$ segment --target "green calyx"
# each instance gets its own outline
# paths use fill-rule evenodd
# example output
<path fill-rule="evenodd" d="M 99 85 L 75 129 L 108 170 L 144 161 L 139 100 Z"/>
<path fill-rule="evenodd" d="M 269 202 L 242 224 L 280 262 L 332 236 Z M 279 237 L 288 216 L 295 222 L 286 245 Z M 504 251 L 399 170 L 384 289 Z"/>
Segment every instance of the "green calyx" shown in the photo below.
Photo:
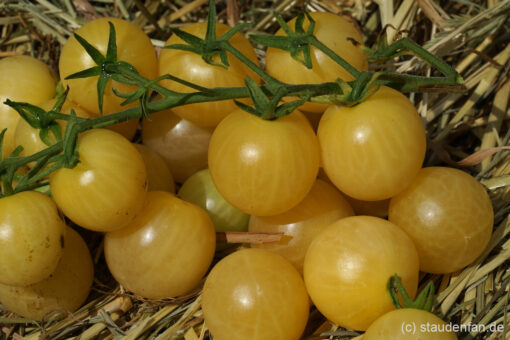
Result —
<path fill-rule="evenodd" d="M 393 276 L 389 278 L 388 284 L 388 288 L 392 302 L 398 309 L 406 308 L 410 308 L 423 310 L 431 312 L 434 302 L 435 287 L 431 280 L 425 287 L 417 296 L 415 300 L 412 300 L 403 286 L 401 281 L 397 274 Z M 399 293 L 403 302 L 403 306 L 400 302 L 399 298 Z"/>

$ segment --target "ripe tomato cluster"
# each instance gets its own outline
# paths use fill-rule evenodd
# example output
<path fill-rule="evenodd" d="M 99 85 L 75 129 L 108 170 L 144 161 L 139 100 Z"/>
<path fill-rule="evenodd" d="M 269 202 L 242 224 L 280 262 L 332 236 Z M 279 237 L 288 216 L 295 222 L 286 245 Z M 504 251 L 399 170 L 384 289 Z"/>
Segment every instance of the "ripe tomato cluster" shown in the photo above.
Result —
<path fill-rule="evenodd" d="M 311 302 L 328 319 L 347 329 L 367 330 L 367 338 L 382 339 L 381 334 L 397 331 L 388 318 L 435 320 L 433 315 L 415 315 L 416 311 L 395 312 L 387 288 L 389 278 L 397 274 L 411 297 L 417 294 L 419 273 L 451 273 L 473 262 L 488 244 L 493 224 L 492 205 L 486 192 L 476 180 L 460 170 L 442 167 L 422 168 L 426 147 L 425 130 L 417 111 L 407 97 L 392 88 L 381 86 L 363 102 L 351 107 L 309 103 L 281 118 L 266 120 L 238 109 L 233 101 L 193 104 L 155 113 L 142 121 L 142 144 L 131 144 L 138 122 L 130 120 L 107 129 L 92 129 L 81 134 L 76 144 L 80 162 L 72 168 L 59 168 L 48 177 L 52 198 L 31 190 L 0 198 L 0 301 L 13 311 L 29 318 L 40 319 L 54 309 L 76 310 L 85 300 L 93 279 L 92 261 L 85 243 L 73 229 L 65 225 L 59 211 L 76 226 L 104 233 L 104 254 L 111 273 L 122 286 L 137 295 L 151 299 L 170 298 L 188 294 L 198 287 L 210 268 L 217 245 L 215 232 L 283 233 L 279 242 L 247 245 L 217 262 L 205 279 L 202 304 L 205 321 L 215 339 L 231 339 L 232 334 L 241 339 L 299 339 L 305 327 Z M 247 75 L 259 84 L 263 81 L 250 68 L 229 54 L 229 68 L 209 63 L 191 51 L 165 49 L 157 59 L 149 38 L 135 25 L 119 19 L 103 18 L 85 24 L 75 32 L 105 55 L 107 51 L 110 21 L 116 29 L 118 59 L 132 64 L 148 80 L 168 73 L 206 88 L 243 86 Z M 44 64 L 26 56 L 0 59 L 0 97 L 37 104 L 48 110 L 54 105 L 55 77 Z M 96 77 L 65 79 L 70 75 L 96 65 L 76 39 L 71 37 L 62 49 L 59 67 L 61 83 L 71 88 L 61 113 L 76 112 L 81 118 L 99 117 Z M 352 75 L 315 47 L 311 47 L 313 68 L 308 69 L 285 52 L 270 48 L 267 52 L 266 73 L 289 84 L 317 83 L 352 79 Z M 360 34 L 348 20 L 328 13 L 312 13 L 317 38 L 361 72 L 368 68 Z M 6 157 L 18 144 L 28 156 L 46 147 L 37 131 L 4 104 L 0 105 L 0 128 L 7 128 L 3 150 Z M 112 90 L 126 94 L 137 87 L 110 80 L 104 93 L 102 111 L 105 116 L 122 110 L 121 100 Z M 256 64 L 257 59 L 250 42 L 237 32 L 229 42 Z M 2 87 L 14 67 L 28 73 L 22 78 L 31 83 Z M 205 24 L 192 24 L 183 31 L 204 39 L 207 28 Z M 169 79 L 160 83 L 173 91 L 185 92 L 189 89 Z M 216 25 L 217 36 L 227 32 L 228 26 Z M 320 119 L 315 131 L 308 116 Z M 166 44 L 183 43 L 175 35 Z M 176 181 L 180 189 L 175 196 Z"/>

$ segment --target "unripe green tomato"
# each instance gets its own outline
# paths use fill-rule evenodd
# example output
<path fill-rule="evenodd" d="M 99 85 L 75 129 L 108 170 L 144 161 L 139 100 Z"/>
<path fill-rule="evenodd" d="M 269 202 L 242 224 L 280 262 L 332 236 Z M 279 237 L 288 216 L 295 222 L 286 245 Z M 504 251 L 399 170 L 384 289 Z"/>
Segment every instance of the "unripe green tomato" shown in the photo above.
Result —
<path fill-rule="evenodd" d="M 297 206 L 284 213 L 278 215 L 262 217 L 255 216 L 251 216 L 249 226 L 249 232 L 284 232 L 282 239 L 278 242 L 274 242 L 258 244 L 251 244 L 251 247 L 257 248 L 261 248 L 275 252 L 281 255 L 291 262 L 302 273 L 305 255 L 309 245 L 317 235 L 332 223 L 342 218 L 354 215 L 353 209 L 337 189 L 331 185 L 321 180 L 317 180 L 308 194 Z"/>
<path fill-rule="evenodd" d="M 420 259 L 420 269 L 425 272 L 434 273 L 448 273 L 460 270 L 474 261 L 485 249 L 491 237 L 493 225 L 493 210 L 491 201 L 484 187 L 470 175 L 458 169 L 442 167 L 429 167 L 421 170 L 409 187 L 391 199 L 389 211 L 389 220 L 401 228 L 409 235 L 416 245 Z"/>
<path fill-rule="evenodd" d="M 25 191 L 9 196 L 0 199 L 0 283 L 9 285 L 26 286 L 40 281 L 48 277 L 55 269 L 61 257 L 66 227 L 58 213 L 57 207 L 51 198 L 41 193 L 33 191 Z"/>
<path fill-rule="evenodd" d="M 449 331 L 446 323 L 438 317 L 431 313 L 423 310 L 405 308 L 392 311 L 385 314 L 372 323 L 363 336 L 363 340 L 456 340 L 457 338 L 453 332 Z"/>
<path fill-rule="evenodd" d="M 214 226 L 205 211 L 195 205 L 180 199 L 170 193 L 161 191 L 148 192 L 143 208 L 132 222 L 124 228 L 116 231 L 110 232 L 105 235 L 104 248 L 105 255 L 108 266 L 115 279 L 127 289 L 141 296 L 152 299 L 168 298 L 175 297 L 188 293 L 197 286 L 211 264 L 215 251 L 215 237 Z"/>
<path fill-rule="evenodd" d="M 387 286 L 389 278 L 397 274 L 412 299 L 417 292 L 419 269 L 418 256 L 416 248 L 411 240 L 399 227 L 383 219 L 369 216 L 354 216 L 341 219 L 331 225 L 316 237 L 309 247 L 304 261 L 304 278 L 309 295 L 319 311 L 330 320 L 345 328 L 364 331 L 375 320 L 382 315 L 394 309 Z"/>
<path fill-rule="evenodd" d="M 239 210 L 228 203 L 220 194 L 213 183 L 212 178 L 208 169 L 204 169 L 196 173 L 187 179 L 178 192 L 178 196 L 187 201 L 195 204 L 204 209 L 211 218 L 217 232 L 240 231 L 247 231 L 248 227 L 249 215 Z"/>
<path fill-rule="evenodd" d="M 66 317 L 68 312 L 72 312 L 79 308 L 86 299 L 92 286 L 94 269 L 92 259 L 88 248 L 85 242 L 77 232 L 68 227 L 65 238 L 62 257 L 55 270 L 47 279 L 25 287 L 6 286 L 0 283 L 0 302 L 10 310 L 26 318 L 40 321 L 52 317 L 53 313 L 64 313 Z"/>
<path fill-rule="evenodd" d="M 262 249 L 244 249 L 233 253 L 216 264 L 209 274 L 204 285 L 202 299 L 202 307 L 205 323 L 216 340 L 248 339 L 253 340 L 299 340 L 307 322 L 309 311 L 309 302 L 304 283 L 298 272 L 289 262 L 279 255 Z"/>

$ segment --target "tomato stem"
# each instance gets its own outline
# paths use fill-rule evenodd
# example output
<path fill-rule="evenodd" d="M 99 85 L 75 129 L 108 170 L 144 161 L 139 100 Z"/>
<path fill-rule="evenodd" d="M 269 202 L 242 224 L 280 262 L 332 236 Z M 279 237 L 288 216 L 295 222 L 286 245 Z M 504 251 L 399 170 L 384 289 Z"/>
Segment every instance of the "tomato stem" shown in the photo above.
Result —
<path fill-rule="evenodd" d="M 424 310 L 430 312 L 433 308 L 435 289 L 434 285 L 431 280 L 425 287 L 418 295 L 414 301 L 411 299 L 397 274 L 389 278 L 388 284 L 388 288 L 392 302 L 398 309 L 407 308 L 419 309 Z M 403 305 L 400 303 L 399 292 L 403 302 Z"/>

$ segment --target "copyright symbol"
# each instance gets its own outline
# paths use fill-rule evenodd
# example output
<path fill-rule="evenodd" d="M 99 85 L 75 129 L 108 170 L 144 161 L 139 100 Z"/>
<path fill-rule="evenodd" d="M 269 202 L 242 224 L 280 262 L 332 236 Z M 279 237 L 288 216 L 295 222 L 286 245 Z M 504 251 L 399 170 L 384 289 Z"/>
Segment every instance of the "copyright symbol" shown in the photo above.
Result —
<path fill-rule="evenodd" d="M 401 329 L 402 335 L 411 334 L 413 334 L 413 336 L 416 332 L 416 326 L 415 322 L 409 323 L 404 322 L 403 324 L 402 322 Z"/>

